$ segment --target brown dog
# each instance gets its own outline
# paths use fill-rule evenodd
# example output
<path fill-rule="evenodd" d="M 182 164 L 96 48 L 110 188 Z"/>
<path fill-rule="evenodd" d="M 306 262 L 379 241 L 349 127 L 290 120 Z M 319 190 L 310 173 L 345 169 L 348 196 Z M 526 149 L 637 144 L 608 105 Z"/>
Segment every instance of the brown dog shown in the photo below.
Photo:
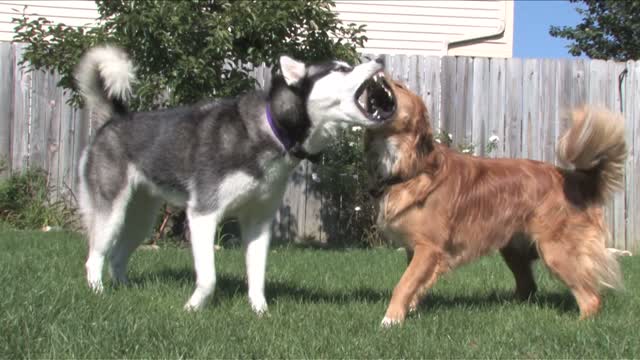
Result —
<path fill-rule="evenodd" d="M 394 291 L 382 325 L 387 326 L 403 321 L 408 311 L 415 309 L 423 296 L 440 275 L 458 266 L 498 249 L 516 279 L 516 295 L 523 300 L 530 297 L 536 289 L 530 263 L 540 256 L 551 271 L 570 288 L 578 303 L 581 319 L 595 314 L 600 306 L 600 287 L 616 287 L 621 284 L 620 270 L 615 257 L 605 248 L 609 235 L 604 219 L 603 205 L 621 185 L 626 154 L 623 123 L 620 117 L 605 110 L 586 108 L 571 113 L 572 126 L 560 141 L 557 156 L 572 169 L 563 169 L 547 163 L 529 160 L 480 158 L 456 152 L 435 142 L 426 107 L 420 98 L 397 82 L 391 86 L 396 98 L 397 106 L 395 117 L 380 128 L 366 131 L 365 149 L 370 172 L 377 182 L 374 191 L 379 199 L 378 224 L 387 237 L 402 241 L 407 250 L 409 264 Z"/>

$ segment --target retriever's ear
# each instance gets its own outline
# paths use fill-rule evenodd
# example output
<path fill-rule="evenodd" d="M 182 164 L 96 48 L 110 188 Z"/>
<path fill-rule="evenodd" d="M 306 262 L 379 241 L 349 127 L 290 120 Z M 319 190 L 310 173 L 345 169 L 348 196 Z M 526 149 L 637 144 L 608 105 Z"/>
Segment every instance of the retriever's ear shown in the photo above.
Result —
<path fill-rule="evenodd" d="M 418 121 L 418 126 L 417 124 L 419 134 L 416 138 L 414 145 L 417 153 L 421 155 L 426 155 L 435 149 L 435 142 L 432 129 L 430 125 L 430 120 L 429 115 L 425 107 L 423 105 L 423 111 L 419 112 L 421 117 Z"/>
<path fill-rule="evenodd" d="M 421 134 L 416 136 L 413 144 L 413 148 L 415 149 L 415 155 L 419 160 L 419 158 L 427 155 L 434 149 L 433 138 L 430 134 Z"/>

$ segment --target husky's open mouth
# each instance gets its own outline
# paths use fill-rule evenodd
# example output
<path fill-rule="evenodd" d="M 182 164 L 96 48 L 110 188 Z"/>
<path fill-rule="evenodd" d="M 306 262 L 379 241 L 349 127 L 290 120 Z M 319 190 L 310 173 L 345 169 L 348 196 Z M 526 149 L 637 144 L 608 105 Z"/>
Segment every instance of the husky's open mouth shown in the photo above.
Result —
<path fill-rule="evenodd" d="M 390 85 L 386 80 L 383 73 L 381 72 L 375 74 L 361 85 L 355 93 L 355 101 L 361 112 L 371 120 L 377 122 L 381 122 L 392 117 L 396 109 L 396 100 Z"/>

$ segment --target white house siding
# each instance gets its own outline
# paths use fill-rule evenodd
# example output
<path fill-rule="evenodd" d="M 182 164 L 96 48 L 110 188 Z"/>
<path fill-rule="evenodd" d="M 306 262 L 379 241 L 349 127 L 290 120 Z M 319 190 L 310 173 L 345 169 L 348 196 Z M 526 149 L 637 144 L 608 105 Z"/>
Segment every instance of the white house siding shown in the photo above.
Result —
<path fill-rule="evenodd" d="M 451 0 L 447 1 L 351 0 L 337 0 L 335 8 L 342 20 L 347 23 L 366 24 L 368 41 L 363 52 L 386 54 L 455 55 L 498 57 L 511 57 L 513 40 L 513 2 L 496 0 L 457 1 Z M 503 33 L 495 38 L 456 43 L 461 40 L 476 38 L 485 35 L 500 33 Z"/>
<path fill-rule="evenodd" d="M 387 54 L 458 55 L 496 57 L 511 57 L 513 40 L 513 2 L 498 0 L 475 0 L 471 1 L 449 0 L 442 1 L 430 0 L 336 0 L 335 9 L 340 19 L 347 23 L 366 24 L 368 41 L 361 52 Z M 43 16 L 56 23 L 62 23 L 73 26 L 90 26 L 98 16 L 94 0 L 65 1 L 61 0 L 36 1 L 14 0 L 0 0 L 0 41 L 9 41 L 13 40 L 15 24 L 10 21 L 14 17 L 19 17 L 27 4 L 26 13 L 35 16 Z M 458 41 L 500 32 L 503 28 L 503 33 L 495 38 L 459 43 Z"/>
<path fill-rule="evenodd" d="M 15 24 L 11 22 L 13 18 L 22 16 L 23 11 L 35 18 L 43 16 L 55 23 L 62 23 L 72 26 L 90 26 L 98 16 L 95 2 L 91 0 L 64 1 L 60 0 L 32 1 L 16 0 L 0 0 L 0 41 L 9 41 L 13 40 Z"/>

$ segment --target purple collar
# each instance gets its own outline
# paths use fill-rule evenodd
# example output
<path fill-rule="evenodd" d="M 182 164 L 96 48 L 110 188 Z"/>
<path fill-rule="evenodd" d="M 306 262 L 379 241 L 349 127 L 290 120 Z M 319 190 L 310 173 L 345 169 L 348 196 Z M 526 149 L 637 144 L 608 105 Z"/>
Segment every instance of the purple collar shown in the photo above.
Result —
<path fill-rule="evenodd" d="M 272 116 L 270 108 L 270 104 L 268 101 L 266 104 L 266 114 L 267 120 L 274 134 L 284 147 L 286 151 L 290 150 L 291 149 L 293 145 L 291 139 L 287 138 L 284 134 L 281 134 L 274 122 Z"/>

